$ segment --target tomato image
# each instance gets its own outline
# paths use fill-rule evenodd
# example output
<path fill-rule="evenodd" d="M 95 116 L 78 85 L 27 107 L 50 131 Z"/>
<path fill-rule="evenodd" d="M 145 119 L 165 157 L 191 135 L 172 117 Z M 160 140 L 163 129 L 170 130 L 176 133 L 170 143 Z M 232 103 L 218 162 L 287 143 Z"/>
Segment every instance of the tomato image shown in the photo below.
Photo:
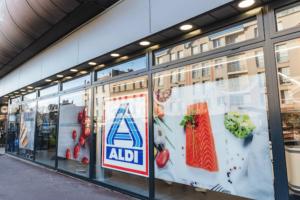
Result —
<path fill-rule="evenodd" d="M 72 131 L 72 139 L 75 140 L 76 140 L 77 136 L 77 133 L 75 129 Z"/>
<path fill-rule="evenodd" d="M 67 160 L 71 159 L 71 152 L 69 148 L 67 148 L 65 157 L 66 157 Z"/>
<path fill-rule="evenodd" d="M 85 138 L 81 135 L 79 139 L 79 144 L 82 146 L 84 146 L 85 142 Z"/>
<path fill-rule="evenodd" d="M 159 168 L 161 168 L 165 167 L 169 159 L 170 155 L 169 151 L 166 149 L 165 149 L 161 151 L 157 154 L 156 159 L 156 163 Z"/>
<path fill-rule="evenodd" d="M 73 155 L 74 158 L 77 159 L 79 155 L 80 150 L 80 146 L 78 143 L 76 146 L 75 144 Z"/>
<path fill-rule="evenodd" d="M 84 156 L 81 161 L 82 164 L 87 165 L 89 164 L 89 159 L 85 156 Z"/>

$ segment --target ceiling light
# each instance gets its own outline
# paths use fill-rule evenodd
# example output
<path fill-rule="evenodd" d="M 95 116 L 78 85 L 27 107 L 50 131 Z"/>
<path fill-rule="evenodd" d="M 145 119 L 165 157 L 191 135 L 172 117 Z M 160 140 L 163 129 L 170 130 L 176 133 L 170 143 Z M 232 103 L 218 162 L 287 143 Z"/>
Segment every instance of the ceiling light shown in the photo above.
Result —
<path fill-rule="evenodd" d="M 53 80 L 49 79 L 45 79 L 45 82 L 51 82 Z"/>
<path fill-rule="evenodd" d="M 30 86 L 27 86 L 28 89 L 32 89 L 34 87 Z"/>
<path fill-rule="evenodd" d="M 92 66 L 94 66 L 98 64 L 95 62 L 89 62 L 88 64 Z"/>
<path fill-rule="evenodd" d="M 61 74 L 57 74 L 56 77 L 61 78 L 65 77 Z"/>
<path fill-rule="evenodd" d="M 142 40 L 139 44 L 142 46 L 146 46 L 150 45 L 150 42 L 145 40 L 143 42 Z"/>
<path fill-rule="evenodd" d="M 87 74 L 89 72 L 85 71 L 80 71 L 80 74 Z"/>
<path fill-rule="evenodd" d="M 67 76 L 67 77 L 64 78 L 66 79 L 71 79 L 72 77 L 71 76 Z"/>
<path fill-rule="evenodd" d="M 113 57 L 119 57 L 121 55 L 118 53 L 111 53 L 110 55 Z"/>
<path fill-rule="evenodd" d="M 104 64 L 101 64 L 97 66 L 101 67 L 104 67 L 106 65 Z"/>
<path fill-rule="evenodd" d="M 27 90 L 24 89 L 19 90 L 23 92 Z"/>
<path fill-rule="evenodd" d="M 189 24 L 184 24 L 180 26 L 180 30 L 185 31 L 189 30 L 193 28 L 193 25 Z"/>
<path fill-rule="evenodd" d="M 56 83 L 60 83 L 59 82 L 58 80 L 56 80 L 52 82 Z"/>
<path fill-rule="evenodd" d="M 16 94 L 20 93 L 16 91 L 14 93 Z"/>
<path fill-rule="evenodd" d="M 24 95 L 27 93 L 25 92 L 20 93 L 23 95 Z"/>
<path fill-rule="evenodd" d="M 239 2 L 238 7 L 241 8 L 246 8 L 252 6 L 255 2 L 255 0 L 243 0 Z"/>
<path fill-rule="evenodd" d="M 6 98 L 10 97 L 6 95 L 4 97 Z"/>
<path fill-rule="evenodd" d="M 35 87 L 36 90 L 38 90 L 42 88 L 43 87 Z"/>
<path fill-rule="evenodd" d="M 28 90 L 29 93 L 35 91 L 33 90 Z"/>
<path fill-rule="evenodd" d="M 78 72 L 78 70 L 76 69 L 70 69 L 71 72 Z"/>

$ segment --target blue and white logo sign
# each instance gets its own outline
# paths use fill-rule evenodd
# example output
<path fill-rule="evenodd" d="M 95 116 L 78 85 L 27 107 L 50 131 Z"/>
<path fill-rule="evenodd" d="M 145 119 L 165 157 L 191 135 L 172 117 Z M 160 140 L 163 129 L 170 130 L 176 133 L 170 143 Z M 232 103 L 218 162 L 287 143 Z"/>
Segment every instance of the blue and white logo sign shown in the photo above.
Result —
<path fill-rule="evenodd" d="M 148 148 L 147 109 L 147 98 L 146 94 L 139 94 L 137 95 L 127 96 L 115 98 L 105 102 L 105 121 L 104 119 L 105 129 L 102 142 L 102 166 L 106 168 L 114 169 L 139 175 L 148 176 Z"/>

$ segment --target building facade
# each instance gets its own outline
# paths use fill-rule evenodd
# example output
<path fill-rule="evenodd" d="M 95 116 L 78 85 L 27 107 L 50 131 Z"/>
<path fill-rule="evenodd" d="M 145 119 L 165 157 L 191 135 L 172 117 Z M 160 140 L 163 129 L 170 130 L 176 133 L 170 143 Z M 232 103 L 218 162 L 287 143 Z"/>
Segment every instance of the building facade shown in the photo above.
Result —
<path fill-rule="evenodd" d="M 155 0 L 139 1 L 124 0 L 118 2 L 104 12 L 47 48 L 5 76 L 0 79 L 0 95 L 9 102 L 6 128 L 6 152 L 67 174 L 143 199 L 274 199 L 279 200 L 299 198 L 300 192 L 300 118 L 298 56 L 300 52 L 300 2 L 291 0 L 283 1 L 170 1 L 159 1 Z M 241 3 L 250 3 L 245 8 Z"/>

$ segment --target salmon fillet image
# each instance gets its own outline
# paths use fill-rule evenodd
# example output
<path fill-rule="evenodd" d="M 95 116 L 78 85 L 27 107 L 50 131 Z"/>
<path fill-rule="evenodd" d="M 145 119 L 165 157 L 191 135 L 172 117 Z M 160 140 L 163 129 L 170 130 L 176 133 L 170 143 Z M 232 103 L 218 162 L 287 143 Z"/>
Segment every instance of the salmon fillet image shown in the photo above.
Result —
<path fill-rule="evenodd" d="M 218 164 L 213 135 L 210 120 L 207 103 L 205 102 L 203 103 L 199 103 L 193 104 L 188 106 L 187 111 L 187 115 L 193 115 L 195 123 L 193 127 L 191 124 L 186 126 L 186 164 L 190 166 L 200 168 L 212 172 L 218 171 Z"/>

